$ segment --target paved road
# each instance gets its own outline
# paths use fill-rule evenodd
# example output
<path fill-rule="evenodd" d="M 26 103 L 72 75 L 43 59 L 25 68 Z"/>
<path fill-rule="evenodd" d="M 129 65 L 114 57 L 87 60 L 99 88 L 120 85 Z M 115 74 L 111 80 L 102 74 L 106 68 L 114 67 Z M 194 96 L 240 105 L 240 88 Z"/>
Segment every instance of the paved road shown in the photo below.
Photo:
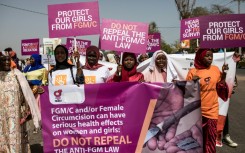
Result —
<path fill-rule="evenodd" d="M 238 143 L 239 146 L 236 148 L 232 148 L 224 144 L 222 148 L 217 148 L 217 153 L 245 153 L 245 133 L 242 132 L 245 132 L 245 69 L 237 69 L 238 88 L 236 90 L 235 94 L 231 97 L 231 101 L 228 113 L 229 113 L 229 119 L 230 129 L 229 127 L 231 137 L 234 141 Z"/>
<path fill-rule="evenodd" d="M 237 69 L 238 88 L 236 89 L 236 93 L 232 96 L 229 110 L 230 128 L 230 134 L 233 140 L 234 139 L 237 143 L 238 141 L 239 146 L 236 148 L 232 148 L 228 146 L 224 145 L 220 148 L 217 148 L 217 153 L 245 153 L 245 134 L 242 132 L 245 132 L 245 69 Z M 42 139 L 41 132 L 34 134 L 32 132 L 33 127 L 31 127 L 30 139 L 31 149 L 32 153 L 43 153 L 43 149 L 42 144 L 43 144 Z"/>

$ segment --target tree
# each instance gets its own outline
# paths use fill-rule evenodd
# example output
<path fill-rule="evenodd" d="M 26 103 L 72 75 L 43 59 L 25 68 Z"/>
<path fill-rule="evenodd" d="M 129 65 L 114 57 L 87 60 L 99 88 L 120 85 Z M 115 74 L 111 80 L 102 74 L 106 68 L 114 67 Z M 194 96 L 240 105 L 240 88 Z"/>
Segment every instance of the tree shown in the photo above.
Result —
<path fill-rule="evenodd" d="M 208 9 L 209 8 L 203 7 L 196 7 L 193 9 L 192 16 L 193 17 L 197 17 L 207 15 L 211 14 L 210 13 Z"/>
<path fill-rule="evenodd" d="M 175 49 L 173 50 L 179 51 L 181 49 L 181 45 L 179 40 L 176 40 L 172 45 L 172 47 Z"/>
<path fill-rule="evenodd" d="M 175 0 L 175 2 L 177 9 L 179 13 L 180 19 L 185 19 L 191 17 L 194 5 L 195 5 L 196 0 Z"/>
<path fill-rule="evenodd" d="M 155 33 L 160 33 L 160 32 L 156 23 L 155 22 L 151 22 L 149 25 L 148 33 L 150 34 Z M 168 53 L 171 53 L 173 50 L 169 44 L 167 44 L 161 37 L 161 44 L 160 42 L 161 48 L 161 49 Z"/>
<path fill-rule="evenodd" d="M 233 12 L 230 8 L 216 4 L 213 4 L 211 7 L 211 13 L 214 14 L 232 14 Z"/>
<path fill-rule="evenodd" d="M 173 52 L 173 47 L 172 49 L 171 45 L 167 44 L 164 40 L 161 39 L 161 50 L 162 50 L 169 54 Z"/>
<path fill-rule="evenodd" d="M 149 25 L 148 32 L 151 33 L 160 33 L 156 23 L 155 22 L 151 22 Z"/>

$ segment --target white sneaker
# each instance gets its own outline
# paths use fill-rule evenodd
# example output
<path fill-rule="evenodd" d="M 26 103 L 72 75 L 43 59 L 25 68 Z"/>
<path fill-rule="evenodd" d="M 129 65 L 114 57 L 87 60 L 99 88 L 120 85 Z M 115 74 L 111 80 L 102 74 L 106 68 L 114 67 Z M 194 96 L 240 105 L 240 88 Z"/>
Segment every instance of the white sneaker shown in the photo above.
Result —
<path fill-rule="evenodd" d="M 232 147 L 236 148 L 238 146 L 237 142 L 236 144 L 233 140 L 232 141 L 229 134 L 225 135 L 225 137 L 223 138 L 223 142 L 229 146 Z"/>
<path fill-rule="evenodd" d="M 222 147 L 223 146 L 222 141 L 220 141 L 216 140 L 216 147 Z"/>

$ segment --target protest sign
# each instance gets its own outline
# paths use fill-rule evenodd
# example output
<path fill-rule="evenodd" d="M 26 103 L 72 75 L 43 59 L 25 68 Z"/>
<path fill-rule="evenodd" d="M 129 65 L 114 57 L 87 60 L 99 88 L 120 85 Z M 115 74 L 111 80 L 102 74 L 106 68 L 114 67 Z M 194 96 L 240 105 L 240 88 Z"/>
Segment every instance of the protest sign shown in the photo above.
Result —
<path fill-rule="evenodd" d="M 76 39 L 76 44 L 77 50 L 80 54 L 81 55 L 86 56 L 86 49 L 91 45 L 91 41 L 88 40 Z M 75 46 L 74 39 L 72 38 L 67 38 L 66 45 L 67 50 L 68 48 L 68 53 L 71 54 L 74 50 Z"/>
<path fill-rule="evenodd" d="M 200 47 L 205 48 L 225 48 L 240 47 L 244 47 L 245 45 L 245 22 L 244 17 L 245 19 L 245 14 L 231 14 L 227 15 L 216 15 L 204 16 L 200 18 L 200 28 L 201 38 Z"/>
<path fill-rule="evenodd" d="M 199 18 L 187 18 L 189 19 L 185 19 L 181 20 L 181 25 L 180 36 L 180 40 L 193 39 L 199 38 L 200 36 Z"/>
<path fill-rule="evenodd" d="M 56 47 L 56 46 L 61 44 L 61 39 L 59 38 L 43 38 L 43 54 L 52 55 L 54 55 L 54 50 Z"/>
<path fill-rule="evenodd" d="M 80 152 L 98 152 L 103 153 L 107 152 L 120 153 L 138 153 L 142 152 L 146 153 L 150 152 L 148 146 L 143 146 L 150 140 L 160 135 L 163 136 L 172 133 L 173 139 L 177 136 L 182 136 L 182 139 L 177 142 L 173 141 L 171 147 L 177 147 L 181 150 L 202 150 L 202 142 L 195 141 L 191 135 L 184 135 L 187 133 L 192 133 L 192 128 L 201 129 L 201 121 L 199 87 L 197 83 L 191 82 L 183 82 L 179 87 L 172 83 L 156 84 L 132 82 L 125 82 L 123 83 L 108 83 L 88 85 L 80 85 L 80 87 L 75 85 L 59 86 L 53 86 L 45 87 L 46 92 L 41 95 L 42 106 L 42 131 L 44 142 L 44 153 L 63 152 L 69 153 Z M 202 140 L 202 130 L 193 132 L 194 137 Z M 188 94 L 184 96 L 182 89 L 186 89 Z M 153 129 L 158 130 L 158 135 L 154 135 Z M 172 132 L 172 128 L 176 128 L 176 132 Z M 162 116 L 157 113 L 163 111 Z M 154 152 L 159 152 L 157 148 Z M 192 140 L 191 146 L 189 140 Z"/>
<path fill-rule="evenodd" d="M 98 5 L 98 1 L 93 1 L 95 2 L 88 2 L 72 3 L 62 4 L 48 5 L 48 13 L 49 33 L 49 38 L 58 37 L 79 36 L 84 35 L 88 35 L 99 34 L 100 28 L 99 9 Z"/>
<path fill-rule="evenodd" d="M 161 49 L 161 34 L 159 33 L 154 33 L 152 34 L 148 34 L 148 41 L 147 48 L 147 52 L 153 52 Z"/>
<path fill-rule="evenodd" d="M 148 28 L 148 24 L 136 22 L 132 22 L 117 20 L 108 19 L 104 19 L 102 20 L 100 41 L 101 49 L 108 50 L 113 50 L 123 52 L 146 53 L 147 44 Z"/>
<path fill-rule="evenodd" d="M 182 40 L 181 43 L 181 48 L 190 48 L 190 40 Z"/>
<path fill-rule="evenodd" d="M 56 56 L 52 55 L 42 54 L 44 55 L 40 55 L 42 56 L 42 61 L 40 62 L 44 65 L 48 64 L 51 65 L 55 65 L 56 64 L 55 57 Z M 48 69 L 49 69 L 48 65 L 47 68 Z"/>
<path fill-rule="evenodd" d="M 26 40 L 21 40 L 21 55 L 26 55 L 39 54 L 39 39 L 24 39 Z"/>

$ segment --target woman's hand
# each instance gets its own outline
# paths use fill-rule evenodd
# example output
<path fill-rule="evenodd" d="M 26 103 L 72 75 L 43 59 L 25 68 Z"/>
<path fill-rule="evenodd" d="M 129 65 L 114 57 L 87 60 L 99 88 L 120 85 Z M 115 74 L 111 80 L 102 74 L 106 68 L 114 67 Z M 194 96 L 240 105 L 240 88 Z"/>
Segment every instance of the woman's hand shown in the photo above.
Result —
<path fill-rule="evenodd" d="M 200 77 L 196 75 L 191 78 L 193 79 L 191 80 L 196 81 L 200 79 Z"/>
<path fill-rule="evenodd" d="M 222 73 L 227 72 L 225 71 L 229 70 L 228 64 L 224 64 L 222 67 Z"/>
<path fill-rule="evenodd" d="M 80 67 L 80 63 L 79 58 L 80 60 L 80 56 L 79 51 L 78 53 L 77 51 L 73 53 L 73 56 L 76 62 L 77 67 Z"/>

